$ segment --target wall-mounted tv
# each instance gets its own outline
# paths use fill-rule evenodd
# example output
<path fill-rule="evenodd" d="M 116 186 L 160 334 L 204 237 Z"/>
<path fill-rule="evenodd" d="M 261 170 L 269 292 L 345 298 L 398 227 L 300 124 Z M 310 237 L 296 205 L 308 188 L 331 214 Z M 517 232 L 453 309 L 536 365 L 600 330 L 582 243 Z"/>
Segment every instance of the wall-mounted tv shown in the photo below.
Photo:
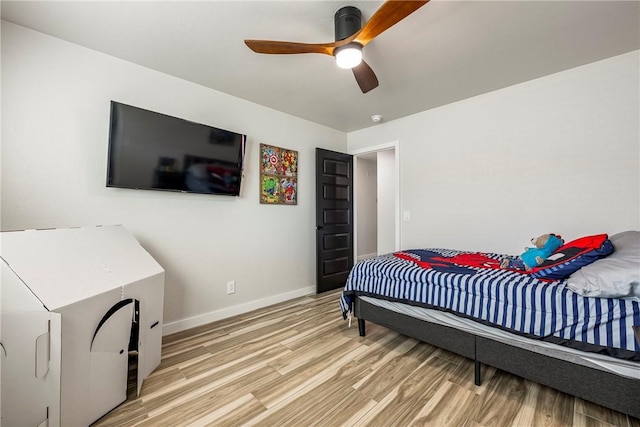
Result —
<path fill-rule="evenodd" d="M 247 136 L 113 101 L 111 107 L 108 159 L 107 187 L 171 191 L 239 196 L 241 187 L 246 140 Z"/>

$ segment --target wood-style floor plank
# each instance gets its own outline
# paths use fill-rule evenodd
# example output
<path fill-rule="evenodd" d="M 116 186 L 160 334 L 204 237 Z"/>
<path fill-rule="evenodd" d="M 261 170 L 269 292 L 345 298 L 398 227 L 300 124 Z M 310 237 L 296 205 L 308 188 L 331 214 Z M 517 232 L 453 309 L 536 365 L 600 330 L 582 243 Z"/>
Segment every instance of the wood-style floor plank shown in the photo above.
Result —
<path fill-rule="evenodd" d="M 145 380 L 140 396 L 130 389 L 128 400 L 96 422 L 95 427 L 169 426 L 174 427 L 295 426 L 347 427 L 376 426 L 448 426 L 477 427 L 502 426 L 604 426 L 640 427 L 639 420 L 490 367 L 483 365 L 483 384 L 476 387 L 473 381 L 474 365 L 471 360 L 402 335 L 368 322 L 366 337 L 359 337 L 357 327 L 348 328 L 338 309 L 339 291 L 318 295 L 311 295 L 164 337 L 161 365 Z"/>
<path fill-rule="evenodd" d="M 307 390 L 324 381 L 337 371 L 338 368 L 349 362 L 359 355 L 366 351 L 366 347 L 354 342 L 348 342 L 339 353 L 332 353 L 325 355 L 319 354 L 317 358 L 306 364 L 282 376 L 266 387 L 256 388 L 253 393 L 267 408 L 272 408 L 280 404 L 288 399 L 293 398 Z"/>
<path fill-rule="evenodd" d="M 511 425 L 524 404 L 526 398 L 529 382 L 522 378 L 508 374 L 502 371 L 497 371 L 494 375 L 490 383 L 487 391 L 483 398 L 483 404 L 475 420 L 481 425 L 491 425 L 500 426 Z"/>
<path fill-rule="evenodd" d="M 476 393 L 449 381 L 445 381 L 440 388 L 437 389 L 433 396 L 416 416 L 410 426 L 457 426 L 461 425 L 470 418 L 474 418 L 481 405 L 481 397 Z"/>
<path fill-rule="evenodd" d="M 454 366 L 449 361 L 437 357 L 433 357 L 423 363 L 410 373 L 379 402 L 379 408 L 375 408 L 363 418 L 360 425 L 378 426 L 382 427 L 391 425 L 398 426 L 409 426 L 413 420 L 418 417 L 423 408 L 446 382 L 447 370 Z"/>

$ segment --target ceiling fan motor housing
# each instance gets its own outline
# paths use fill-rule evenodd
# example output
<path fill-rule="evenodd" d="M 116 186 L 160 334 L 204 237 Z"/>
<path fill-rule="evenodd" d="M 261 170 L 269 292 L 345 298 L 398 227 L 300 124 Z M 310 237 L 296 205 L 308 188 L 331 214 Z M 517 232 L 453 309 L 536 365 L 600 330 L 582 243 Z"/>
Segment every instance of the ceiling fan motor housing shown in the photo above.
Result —
<path fill-rule="evenodd" d="M 341 8 L 336 12 L 334 17 L 335 31 L 335 41 L 342 40 L 352 35 L 361 29 L 362 25 L 362 15 L 360 10 L 352 6 L 346 6 Z"/>

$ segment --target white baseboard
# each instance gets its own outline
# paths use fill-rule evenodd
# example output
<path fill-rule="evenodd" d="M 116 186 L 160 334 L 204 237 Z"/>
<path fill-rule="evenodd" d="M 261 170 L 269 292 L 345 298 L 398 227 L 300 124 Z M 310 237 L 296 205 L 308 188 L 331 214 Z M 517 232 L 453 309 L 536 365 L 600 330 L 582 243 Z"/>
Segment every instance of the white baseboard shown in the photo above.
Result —
<path fill-rule="evenodd" d="M 369 254 L 359 255 L 357 258 L 358 261 L 362 261 L 361 260 L 373 258 L 377 256 L 377 253 L 371 253 Z"/>
<path fill-rule="evenodd" d="M 296 298 L 316 293 L 316 287 L 306 287 L 300 289 L 245 303 L 184 319 L 163 324 L 163 336 L 178 332 L 195 327 L 245 313 Z"/>

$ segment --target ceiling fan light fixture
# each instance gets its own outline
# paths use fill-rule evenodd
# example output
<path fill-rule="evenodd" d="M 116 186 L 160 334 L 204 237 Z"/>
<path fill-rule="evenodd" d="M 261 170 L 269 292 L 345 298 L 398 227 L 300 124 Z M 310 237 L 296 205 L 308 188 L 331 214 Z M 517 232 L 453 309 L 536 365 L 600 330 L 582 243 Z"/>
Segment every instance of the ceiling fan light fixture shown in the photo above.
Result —
<path fill-rule="evenodd" d="M 378 36 L 407 17 L 428 2 L 430 0 L 386 0 L 373 14 L 369 20 L 362 26 L 362 13 L 358 8 L 351 6 L 340 7 L 334 15 L 334 29 L 335 41 L 331 43 L 306 43 L 270 40 L 245 40 L 245 44 L 256 53 L 267 54 L 303 54 L 312 53 L 336 56 L 337 65 L 342 68 L 351 69 L 357 83 L 363 94 L 367 93 L 379 85 L 378 79 L 370 66 L 362 58 L 362 49 Z"/>
<path fill-rule="evenodd" d="M 362 45 L 355 42 L 353 42 L 346 45 L 339 47 L 335 49 L 334 53 L 338 67 L 345 69 L 351 69 L 359 65 L 362 61 Z"/>

